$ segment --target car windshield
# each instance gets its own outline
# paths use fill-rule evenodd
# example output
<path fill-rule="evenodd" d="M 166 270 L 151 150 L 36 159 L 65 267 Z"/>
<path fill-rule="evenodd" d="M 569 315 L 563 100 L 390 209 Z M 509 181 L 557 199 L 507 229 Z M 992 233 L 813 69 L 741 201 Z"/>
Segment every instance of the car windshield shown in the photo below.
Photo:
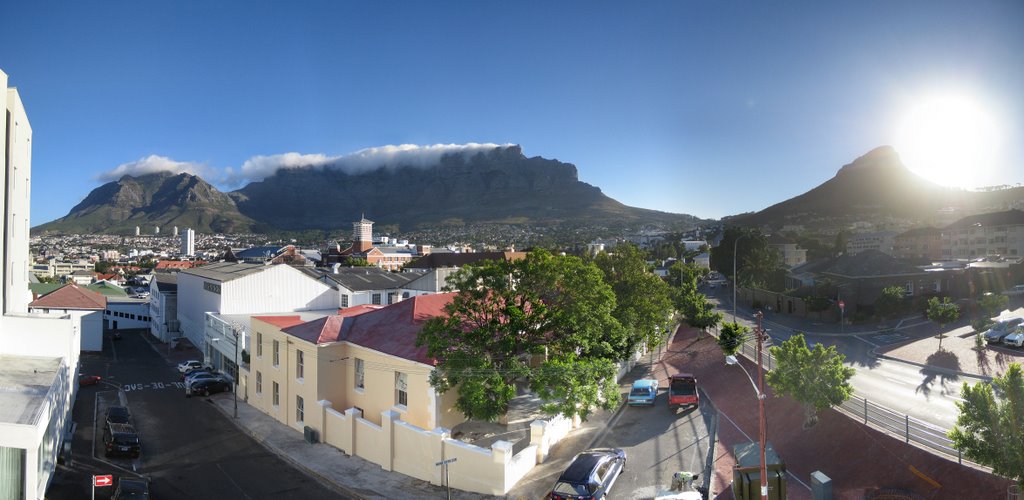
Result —
<path fill-rule="evenodd" d="M 591 492 L 585 484 L 576 484 L 560 481 L 555 486 L 551 492 L 564 495 L 589 495 Z"/>
<path fill-rule="evenodd" d="M 651 395 L 652 391 L 650 387 L 634 387 L 629 394 L 632 396 L 646 396 Z"/>

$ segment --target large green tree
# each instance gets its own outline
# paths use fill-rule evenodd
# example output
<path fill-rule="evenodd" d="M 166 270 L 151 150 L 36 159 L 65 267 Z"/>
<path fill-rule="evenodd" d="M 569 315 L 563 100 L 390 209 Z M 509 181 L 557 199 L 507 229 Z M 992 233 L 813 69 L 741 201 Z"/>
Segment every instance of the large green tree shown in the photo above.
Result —
<path fill-rule="evenodd" d="M 986 317 L 991 317 L 996 316 L 1008 305 L 1008 298 L 1006 295 L 991 293 L 986 293 L 976 301 L 984 313 Z"/>
<path fill-rule="evenodd" d="M 874 305 L 876 314 L 880 319 L 885 319 L 900 312 L 903 306 L 904 294 L 904 288 L 900 286 L 891 286 L 883 289 L 881 293 L 875 301 Z"/>
<path fill-rule="evenodd" d="M 738 352 L 744 341 L 747 333 L 751 330 L 747 327 L 734 322 L 725 322 L 722 326 L 717 342 L 726 356 L 734 355 Z"/>
<path fill-rule="evenodd" d="M 939 350 L 942 350 L 942 341 L 946 336 L 942 329 L 948 324 L 956 321 L 960 316 L 960 308 L 947 297 L 941 300 L 937 297 L 932 297 L 927 304 L 926 316 L 929 320 L 938 324 L 940 332 L 937 336 L 939 340 Z"/>
<path fill-rule="evenodd" d="M 949 434 L 955 448 L 963 453 L 966 458 L 992 468 L 994 473 L 1016 480 L 1019 486 L 1024 488 L 1024 377 L 1020 363 L 1011 363 L 1003 376 L 994 378 L 991 383 L 963 384 L 961 395 L 962 401 L 956 403 L 959 410 L 956 424 Z"/>
<path fill-rule="evenodd" d="M 615 383 L 614 361 L 628 355 L 630 342 L 621 325 L 613 315 L 616 305 L 615 295 L 596 266 L 573 256 L 556 256 L 539 249 L 516 261 L 489 261 L 459 269 L 449 280 L 451 288 L 459 290 L 445 309 L 446 315 L 427 321 L 416 342 L 427 347 L 429 355 L 438 361 L 430 382 L 439 392 L 457 389 L 456 407 L 469 418 L 491 421 L 506 413 L 517 383 L 526 383 L 545 400 L 544 410 L 585 418 L 596 408 L 614 408 L 618 401 L 618 391 L 608 391 Z"/>
<path fill-rule="evenodd" d="M 659 277 L 650 271 L 643 256 L 635 245 L 618 245 L 612 253 L 600 252 L 593 261 L 603 273 L 605 282 L 611 286 L 616 298 L 616 304 L 613 314 L 625 330 L 627 338 L 626 349 L 632 351 L 639 347 L 652 348 L 664 340 L 664 332 L 673 309 L 670 287 Z"/>
<path fill-rule="evenodd" d="M 835 346 L 825 347 L 819 342 L 810 350 L 802 333 L 791 336 L 779 346 L 774 346 L 769 349 L 775 360 L 775 367 L 767 375 L 767 381 L 777 393 L 789 395 L 805 406 L 805 428 L 814 425 L 820 411 L 840 404 L 851 397 L 853 389 L 848 380 L 855 374 L 855 369 L 843 365 L 845 356 L 837 351 Z"/>
<path fill-rule="evenodd" d="M 768 245 L 768 237 L 757 231 L 740 228 L 730 228 L 725 231 L 722 242 L 711 251 L 711 267 L 732 277 L 735 283 L 741 286 L 753 286 L 781 292 L 784 287 L 786 269 L 782 261 L 781 255 Z M 737 269 L 732 268 L 735 259 Z"/>

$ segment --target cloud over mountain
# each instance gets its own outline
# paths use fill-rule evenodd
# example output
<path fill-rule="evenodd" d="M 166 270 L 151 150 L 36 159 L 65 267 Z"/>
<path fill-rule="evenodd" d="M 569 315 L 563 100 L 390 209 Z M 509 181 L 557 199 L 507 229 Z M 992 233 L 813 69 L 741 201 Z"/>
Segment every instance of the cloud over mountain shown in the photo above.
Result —
<path fill-rule="evenodd" d="M 107 182 L 119 179 L 125 175 L 137 176 L 158 172 L 180 173 L 184 172 L 200 176 L 222 187 L 235 188 L 272 176 L 278 169 L 312 168 L 326 168 L 335 169 L 348 173 L 358 173 L 379 168 L 411 167 L 425 168 L 439 164 L 442 156 L 457 154 L 469 156 L 499 148 L 512 146 L 512 144 L 468 143 L 464 144 L 438 144 L 421 146 L 413 144 L 391 145 L 363 149 L 346 155 L 332 156 L 321 154 L 305 154 L 294 152 L 271 155 L 260 155 L 249 158 L 239 168 L 229 167 L 216 169 L 205 164 L 177 161 L 163 156 L 153 155 L 120 165 L 97 176 L 97 180 Z"/>

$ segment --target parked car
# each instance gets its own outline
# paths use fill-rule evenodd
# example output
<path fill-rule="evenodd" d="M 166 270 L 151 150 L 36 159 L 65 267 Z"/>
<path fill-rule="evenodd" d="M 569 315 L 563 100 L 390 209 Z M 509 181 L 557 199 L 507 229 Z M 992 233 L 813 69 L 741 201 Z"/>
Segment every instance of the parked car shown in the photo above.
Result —
<path fill-rule="evenodd" d="M 679 373 L 671 376 L 669 382 L 669 409 L 674 412 L 678 406 L 686 406 L 699 407 L 699 394 L 697 388 L 697 382 L 694 375 L 687 373 Z"/>
<path fill-rule="evenodd" d="M 984 338 L 987 342 L 992 343 L 1000 342 L 1003 338 L 1009 334 L 1019 325 L 1024 322 L 1024 318 L 1012 318 L 997 321 L 989 330 L 984 333 Z"/>
<path fill-rule="evenodd" d="M 141 450 L 141 443 L 133 427 L 127 424 L 112 423 L 104 432 L 103 437 L 105 449 L 105 456 L 109 457 L 117 455 L 126 456 L 136 458 L 140 456 Z"/>
<path fill-rule="evenodd" d="M 1020 347 L 1024 346 L 1024 324 L 1018 326 L 1010 333 L 1003 338 L 1002 342 L 1007 345 L 1011 346 Z"/>
<path fill-rule="evenodd" d="M 658 385 L 658 381 L 653 379 L 641 379 L 634 382 L 631 390 L 627 398 L 627 405 L 646 405 L 653 406 L 657 397 Z"/>
<path fill-rule="evenodd" d="M 93 375 L 79 374 L 79 386 L 89 386 L 98 384 L 101 380 L 101 377 L 97 375 Z"/>
<path fill-rule="evenodd" d="M 210 394 L 222 392 L 230 392 L 232 388 L 232 383 L 221 377 L 210 379 L 203 379 L 195 381 L 189 386 L 186 386 L 186 398 L 192 395 L 209 396 Z"/>
<path fill-rule="evenodd" d="M 180 373 L 184 373 L 192 369 L 202 368 L 203 366 L 202 362 L 195 360 L 188 360 L 183 362 L 178 365 L 178 369 Z"/>
<path fill-rule="evenodd" d="M 565 471 L 561 475 L 549 494 L 547 498 L 555 500 L 582 499 L 603 499 L 608 497 L 609 491 L 624 468 L 626 460 L 626 454 L 622 449 L 606 448 L 598 448 L 585 451 L 576 456 Z"/>
<path fill-rule="evenodd" d="M 108 428 L 112 424 L 130 424 L 131 416 L 128 408 L 121 406 L 112 406 L 107 408 L 104 424 L 104 428 Z"/>
<path fill-rule="evenodd" d="M 206 380 L 226 380 L 222 375 L 218 374 L 211 373 L 205 372 L 199 372 L 185 379 L 185 388 L 187 389 L 199 381 Z"/>
<path fill-rule="evenodd" d="M 1012 296 L 1019 296 L 1024 295 L 1024 284 L 1020 284 L 1022 285 L 1017 285 L 1007 290 L 1002 292 L 1003 295 Z"/>
<path fill-rule="evenodd" d="M 142 500 L 149 499 L 149 485 L 145 480 L 139 479 L 120 478 L 116 489 L 112 498 L 115 500 Z"/>
<path fill-rule="evenodd" d="M 181 374 L 181 380 L 185 380 L 188 378 L 200 373 L 215 373 L 215 369 L 212 367 L 207 366 L 199 368 L 191 369 Z"/>

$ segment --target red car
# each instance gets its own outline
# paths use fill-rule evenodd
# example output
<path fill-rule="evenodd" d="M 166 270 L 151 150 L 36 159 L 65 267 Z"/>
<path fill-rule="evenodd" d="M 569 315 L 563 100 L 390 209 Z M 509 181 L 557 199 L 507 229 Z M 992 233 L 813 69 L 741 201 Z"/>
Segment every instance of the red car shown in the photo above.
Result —
<path fill-rule="evenodd" d="M 101 377 L 97 375 L 90 375 L 80 374 L 79 379 L 79 386 L 89 386 L 98 384 L 99 381 L 101 381 Z"/>
<path fill-rule="evenodd" d="M 669 384 L 669 410 L 674 411 L 680 406 L 691 407 L 695 408 L 699 406 L 699 395 L 697 389 L 697 381 L 693 374 L 685 373 L 680 373 L 671 376 Z"/>

